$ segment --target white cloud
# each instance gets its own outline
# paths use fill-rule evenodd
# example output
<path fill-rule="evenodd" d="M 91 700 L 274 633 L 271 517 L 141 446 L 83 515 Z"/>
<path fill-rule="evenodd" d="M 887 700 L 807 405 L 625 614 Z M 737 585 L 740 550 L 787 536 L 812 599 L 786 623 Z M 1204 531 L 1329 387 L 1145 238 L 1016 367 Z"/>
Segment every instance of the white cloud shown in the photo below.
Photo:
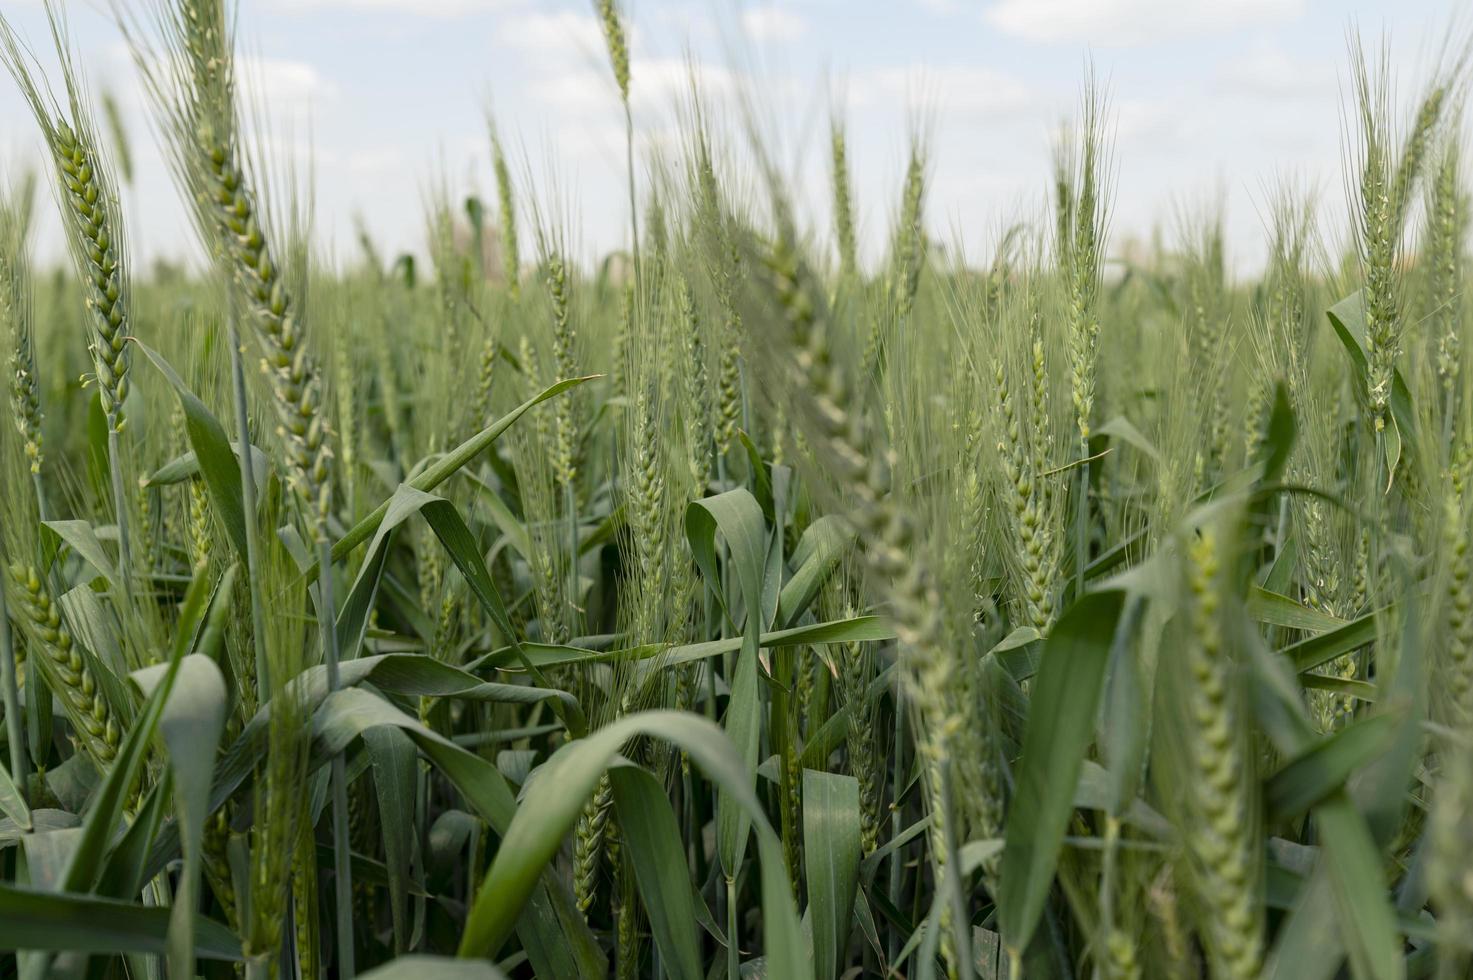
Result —
<path fill-rule="evenodd" d="M 613 77 L 592 67 L 553 72 L 528 83 L 527 90 L 541 101 L 563 111 L 585 113 L 610 111 L 618 104 Z"/>
<path fill-rule="evenodd" d="M 528 13 L 506 18 L 504 29 L 498 32 L 499 42 L 539 58 L 552 58 L 564 65 L 602 52 L 604 42 L 601 27 L 593 15 L 563 11 L 555 13 Z"/>
<path fill-rule="evenodd" d="M 242 103 L 249 114 L 274 123 L 284 122 L 296 125 L 306 121 L 312 109 L 337 100 L 341 94 L 339 86 L 307 61 L 243 54 L 236 57 L 236 71 Z M 138 72 L 133 54 L 124 42 L 115 40 L 102 49 L 110 89 L 128 113 L 147 113 L 150 98 Z M 160 60 L 150 60 L 148 70 L 167 77 L 168 66 Z"/>
<path fill-rule="evenodd" d="M 249 102 L 274 107 L 293 107 L 300 108 L 335 98 L 338 93 L 337 86 L 327 79 L 311 64 L 299 61 L 244 56 L 237 58 L 237 73 L 245 90 L 243 94 Z"/>
<path fill-rule="evenodd" d="M 1180 99 L 1135 97 L 1113 100 L 1110 107 L 1116 145 L 1157 154 L 1181 152 L 1188 156 L 1197 145 L 1195 140 L 1211 128 L 1211 122 L 1203 119 L 1194 106 Z"/>
<path fill-rule="evenodd" d="M 1292 55 L 1280 46 L 1259 43 L 1224 63 L 1218 73 L 1223 95 L 1298 100 L 1332 100 L 1336 97 L 1337 87 L 1333 65 Z"/>
<path fill-rule="evenodd" d="M 560 112 L 584 114 L 607 113 L 617 105 L 617 97 L 600 24 L 591 14 L 563 10 L 555 13 L 525 12 L 502 18 L 503 29 L 497 32 L 498 43 L 517 51 L 524 66 L 525 80 L 522 91 Z"/>
<path fill-rule="evenodd" d="M 693 77 L 703 99 L 721 101 L 737 91 L 737 78 L 725 69 L 691 64 L 679 58 L 635 58 L 631 64 L 631 102 L 636 113 L 660 112 L 676 106 L 690 94 Z M 540 100 L 565 111 L 606 117 L 617 106 L 617 95 L 612 78 L 601 64 L 546 73 L 528 86 Z"/>
<path fill-rule="evenodd" d="M 347 170 L 355 177 L 378 179 L 412 170 L 404 152 L 399 147 L 371 147 L 354 149 L 348 152 L 345 162 Z"/>
<path fill-rule="evenodd" d="M 752 40 L 761 43 L 784 43 L 798 40 L 807 32 L 808 22 L 803 16 L 791 10 L 769 5 L 745 9 L 741 15 L 743 29 Z"/>
<path fill-rule="evenodd" d="M 592 121 L 579 125 L 560 124 L 556 130 L 556 156 L 559 161 L 589 161 L 595 164 L 611 159 L 617 159 L 624 145 L 625 133 L 623 126 L 613 121 L 611 115 L 608 121 Z"/>
<path fill-rule="evenodd" d="M 703 98 L 719 100 L 735 94 L 737 87 L 737 80 L 730 71 L 723 68 L 690 63 L 680 58 L 636 58 L 631 70 L 633 80 L 631 93 L 636 106 L 643 105 L 648 108 L 664 108 L 676 101 L 684 99 L 690 92 L 693 78 Z"/>
<path fill-rule="evenodd" d="M 618 109 L 618 100 L 600 22 L 591 14 L 565 10 L 553 13 L 529 11 L 503 18 L 506 27 L 497 34 L 500 43 L 520 52 L 525 78 L 523 88 L 533 98 L 564 113 L 589 118 L 605 118 Z M 677 57 L 651 54 L 642 31 L 630 24 L 628 40 L 631 51 L 631 103 L 641 125 L 654 125 L 656 116 L 673 108 L 690 94 L 693 78 L 703 98 L 720 101 L 731 97 L 746 78 L 723 67 Z"/>
<path fill-rule="evenodd" d="M 996 70 L 959 65 L 884 68 L 856 75 L 850 81 L 850 93 L 855 105 L 866 108 L 900 108 L 908 111 L 933 109 L 970 116 L 992 116 L 1020 111 L 1030 106 L 1034 99 L 1029 88 L 1017 78 Z"/>
<path fill-rule="evenodd" d="M 566 10 L 553 13 L 527 11 L 504 18 L 505 29 L 498 32 L 498 42 L 519 52 L 525 73 L 524 92 L 561 112 L 578 116 L 606 118 L 618 107 L 618 97 L 608 60 L 602 26 L 592 14 Z M 736 84 L 732 73 L 722 68 L 692 63 L 681 57 L 654 57 L 645 53 L 641 32 L 631 28 L 628 40 L 631 50 L 631 100 L 636 113 L 666 110 L 689 93 L 693 75 L 704 97 L 721 98 L 733 91 Z"/>
<path fill-rule="evenodd" d="M 332 9 L 377 12 L 391 12 L 445 18 L 454 18 L 498 11 L 521 5 L 522 0 L 272 0 L 269 6 L 277 10 L 296 12 Z"/>
<path fill-rule="evenodd" d="M 987 21 L 1003 32 L 1036 41 L 1082 43 L 1107 46 L 1127 46 L 1153 43 L 1250 26 L 1261 27 L 1294 20 L 1306 11 L 1307 0 L 1000 0 L 983 13 Z"/>
<path fill-rule="evenodd" d="M 719 25 L 713 11 L 709 11 L 702 6 L 672 5 L 662 5 L 650 10 L 647 22 L 657 26 L 658 30 L 675 40 L 687 42 L 696 39 L 709 42 L 720 39 Z"/>

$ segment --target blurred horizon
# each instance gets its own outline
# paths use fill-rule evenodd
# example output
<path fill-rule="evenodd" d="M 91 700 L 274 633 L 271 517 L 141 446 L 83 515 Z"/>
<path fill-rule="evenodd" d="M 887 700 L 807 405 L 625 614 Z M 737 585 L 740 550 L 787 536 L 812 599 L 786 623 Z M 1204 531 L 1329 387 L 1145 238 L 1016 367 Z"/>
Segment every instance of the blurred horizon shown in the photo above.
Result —
<path fill-rule="evenodd" d="M 862 249 L 871 262 L 883 251 L 887 221 L 898 201 L 909 139 L 918 132 L 929 148 L 928 232 L 942 247 L 985 262 L 1004 227 L 1046 213 L 1052 141 L 1077 104 L 1091 67 L 1110 97 L 1116 199 L 1111 221 L 1111 255 L 1141 250 L 1221 207 L 1230 264 L 1240 273 L 1257 269 L 1266 246 L 1267 203 L 1282 183 L 1316 191 L 1324 230 L 1337 245 L 1344 231 L 1343 85 L 1350 31 L 1358 28 L 1370 48 L 1386 37 L 1398 97 L 1409 98 L 1452 43 L 1466 43 L 1471 21 L 1455 0 L 984 0 L 764 0 L 627 0 L 640 186 L 645 194 L 655 160 L 678 158 L 680 112 L 695 74 L 723 145 L 740 155 L 745 106 L 760 120 L 764 142 L 801 190 L 809 225 L 828 234 L 828 118 L 835 106 L 846 121 Z M 455 205 L 474 193 L 495 210 L 486 111 L 494 111 L 525 208 L 532 192 L 556 221 L 578 216 L 567 229 L 574 256 L 587 265 L 629 244 L 623 118 L 589 0 L 242 0 L 239 21 L 244 99 L 264 111 L 257 123 L 274 190 L 310 186 L 316 245 L 327 261 L 356 261 L 359 218 L 384 257 L 425 253 L 428 200 L 442 186 Z M 133 155 L 134 182 L 123 190 L 126 224 L 140 272 L 158 260 L 199 266 L 197 244 L 157 140 L 130 54 L 104 0 L 64 3 L 75 49 L 92 94 L 116 97 Z M 39 164 L 37 128 L 9 78 L 0 83 L 0 181 Z M 4 14 L 49 70 L 54 63 L 42 0 L 6 0 Z M 43 263 L 61 257 L 54 207 L 41 209 L 38 245 Z M 750 170 L 730 182 L 756 188 Z M 760 208 L 760 194 L 737 204 Z"/>

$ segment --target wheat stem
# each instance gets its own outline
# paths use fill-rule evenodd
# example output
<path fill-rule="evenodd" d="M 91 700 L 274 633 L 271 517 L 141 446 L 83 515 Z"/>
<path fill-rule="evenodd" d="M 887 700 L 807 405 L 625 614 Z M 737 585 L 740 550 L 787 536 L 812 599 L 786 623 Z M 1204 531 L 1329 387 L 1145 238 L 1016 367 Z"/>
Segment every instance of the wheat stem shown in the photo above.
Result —
<path fill-rule="evenodd" d="M 349 980 L 354 976 L 354 957 L 352 888 L 346 767 L 343 753 L 333 756 L 331 773 L 332 809 L 332 824 L 334 844 L 334 875 L 336 891 L 336 930 L 338 975 Z M 318 582 L 319 616 L 329 691 L 337 691 L 341 685 L 332 574 L 331 545 L 327 535 L 321 534 L 318 540 Z"/>
<path fill-rule="evenodd" d="M 257 510 L 256 489 L 244 367 L 243 361 L 244 349 L 232 306 L 229 333 L 233 403 L 238 447 L 243 447 L 238 456 L 242 485 L 242 500 L 246 521 L 245 535 L 249 598 L 251 614 L 251 633 L 255 671 L 254 679 L 259 703 L 265 703 L 272 689 L 270 664 L 267 653 L 260 548 L 256 518 Z"/>
<path fill-rule="evenodd" d="M 24 802 L 28 797 L 27 786 L 29 771 L 17 680 L 17 662 L 4 589 L 0 589 L 0 693 L 5 711 L 10 762 L 10 772 Z"/>

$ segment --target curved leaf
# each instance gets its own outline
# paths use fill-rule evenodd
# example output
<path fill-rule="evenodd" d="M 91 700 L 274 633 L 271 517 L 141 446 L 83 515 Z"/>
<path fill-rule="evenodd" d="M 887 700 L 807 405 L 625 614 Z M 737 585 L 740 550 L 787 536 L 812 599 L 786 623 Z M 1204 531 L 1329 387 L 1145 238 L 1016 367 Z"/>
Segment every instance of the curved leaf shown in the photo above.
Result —
<path fill-rule="evenodd" d="M 533 407 L 570 389 L 601 376 L 592 375 L 557 382 L 527 400 L 460 445 L 410 481 L 410 486 L 421 491 L 431 491 L 488 448 L 525 413 Z M 339 560 L 365 541 L 375 532 L 387 513 L 390 502 L 385 501 L 338 540 L 332 550 L 333 561 Z M 315 564 L 302 575 L 308 579 L 316 576 Z"/>
<path fill-rule="evenodd" d="M 140 485 L 147 487 L 175 485 L 189 480 L 202 473 L 197 454 L 191 450 L 169 461 L 149 475 L 140 479 Z M 251 449 L 253 474 L 266 474 L 270 472 L 271 466 L 269 458 L 263 450 L 252 444 Z M 239 456 L 238 442 L 231 442 L 230 446 L 235 455 Z M 262 478 L 258 475 L 255 482 L 260 483 Z"/>
<path fill-rule="evenodd" d="M 396 958 L 388 963 L 358 975 L 361 980 L 504 980 L 504 974 L 490 963 L 427 955 L 409 955 Z"/>
<path fill-rule="evenodd" d="M 1327 738 L 1312 744 L 1308 749 L 1289 761 L 1266 782 L 1263 797 L 1270 825 L 1293 819 L 1343 787 L 1351 775 L 1388 749 L 1407 712 L 1388 711 L 1355 721 Z"/>
<path fill-rule="evenodd" d="M 388 726 L 401 730 L 451 782 L 470 806 L 501 835 L 507 834 L 519 809 L 509 786 L 494 765 L 433 732 L 380 697 L 361 689 L 348 687 L 335 692 L 326 699 L 314 717 L 315 748 L 312 762 L 317 766 L 342 753 L 352 740 L 378 727 Z M 511 918 L 534 964 L 543 957 L 538 973 L 562 976 L 573 974 L 589 978 L 603 977 L 606 967 L 595 940 L 567 891 L 549 874 L 529 884 L 530 899 L 518 905 Z M 566 965 L 559 967 L 549 965 L 556 956 Z"/>
<path fill-rule="evenodd" d="M 93 890 L 103 869 L 103 855 L 122 819 L 129 794 L 144 766 L 152 739 L 184 663 L 188 659 L 185 655 L 190 639 L 188 629 L 181 628 L 177 633 L 171 659 L 160 672 L 147 678 L 152 687 L 143 709 L 131 724 L 112 763 L 93 799 L 74 850 L 61 880 L 59 891 L 83 893 Z M 181 624 L 187 624 L 202 613 L 209 594 L 205 576 L 196 576 L 188 591 L 180 617 Z M 204 668 L 191 664 L 190 673 Z"/>
<path fill-rule="evenodd" d="M 576 699 L 566 692 L 519 685 L 489 683 L 449 665 L 417 654 L 389 654 L 344 662 L 340 667 L 340 682 L 347 689 L 366 682 L 385 692 L 413 697 L 452 697 L 489 702 L 529 704 L 556 698 L 576 705 Z M 210 813 L 215 811 L 244 784 L 264 754 L 272 707 L 270 703 L 261 707 L 224 754 L 216 769 L 209 802 Z M 329 695 L 325 666 L 321 665 L 308 669 L 288 683 L 289 696 L 298 700 L 302 711 L 317 711 Z M 147 866 L 151 875 L 156 874 L 180 852 L 177 827 L 169 826 L 156 843 Z M 508 823 L 516 802 L 508 790 L 504 798 L 501 827 Z M 391 705 L 369 695 L 386 709 L 402 717 Z"/>
<path fill-rule="evenodd" d="M 159 723 L 174 778 L 174 801 L 177 809 L 185 862 L 174 901 L 169 941 L 169 968 L 175 976 L 188 976 L 194 972 L 194 914 L 197 904 L 204 843 L 203 835 L 215 756 L 225 723 L 228 697 L 225 682 L 218 667 L 207 656 L 196 654 L 185 658 Z M 156 666 L 132 675 L 141 688 L 148 690 L 162 679 L 166 667 Z"/>
<path fill-rule="evenodd" d="M 845 552 L 852 546 L 855 536 L 849 524 L 836 515 L 827 515 L 818 519 L 805 530 L 797 545 L 793 558 L 796 569 L 790 579 L 783 585 L 779 595 L 776 622 L 791 627 L 809 607 L 824 583 L 837 567 Z"/>
<path fill-rule="evenodd" d="M 247 562 L 247 518 L 244 508 L 243 485 L 239 460 L 223 426 L 162 356 L 131 336 L 130 339 L 155 366 L 174 390 L 184 413 L 186 433 L 195 454 L 198 469 L 205 482 L 211 504 L 225 529 L 242 562 Z"/>
<path fill-rule="evenodd" d="M 54 532 L 81 558 L 88 564 L 110 585 L 117 581 L 117 574 L 112 562 L 91 524 L 81 520 L 52 520 L 43 522 L 43 526 Z"/>
<path fill-rule="evenodd" d="M 743 810 L 756 834 L 762 883 L 767 973 L 778 980 L 796 980 L 805 973 L 807 958 L 779 839 L 769 824 L 752 789 L 750 771 L 742 757 L 723 732 L 707 719 L 671 710 L 634 713 L 560 749 L 544 766 L 545 771 L 530 787 L 470 911 L 460 948 L 460 956 L 492 955 L 504 943 L 533 886 L 575 824 L 583 806 L 625 742 L 637 736 L 663 739 L 678 747 Z"/>

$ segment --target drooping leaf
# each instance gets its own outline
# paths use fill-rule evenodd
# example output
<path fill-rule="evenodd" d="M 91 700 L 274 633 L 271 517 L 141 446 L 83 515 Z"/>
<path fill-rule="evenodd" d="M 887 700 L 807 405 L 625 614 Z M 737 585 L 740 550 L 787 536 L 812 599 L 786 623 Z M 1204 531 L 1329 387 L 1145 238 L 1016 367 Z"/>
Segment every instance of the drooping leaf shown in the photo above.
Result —
<path fill-rule="evenodd" d="M 548 769 L 528 790 L 472 906 L 460 946 L 461 956 L 493 955 L 505 941 L 532 888 L 576 822 L 584 804 L 623 744 L 635 736 L 664 739 L 686 752 L 698 767 L 745 811 L 756 835 L 762 884 L 767 974 L 779 980 L 795 980 L 805 974 L 808 958 L 786 872 L 781 843 L 766 818 L 751 786 L 750 770 L 730 739 L 709 720 L 681 712 L 651 711 L 632 714 L 560 749 L 544 766 Z"/>
<path fill-rule="evenodd" d="M 142 710 L 130 726 L 86 816 L 77 844 L 60 883 L 60 891 L 84 893 L 94 888 L 103 869 L 103 855 L 123 817 L 129 794 L 144 766 L 152 739 L 185 660 L 190 639 L 188 631 L 181 628 L 176 634 L 174 646 L 168 663 L 152 681 L 153 687 Z M 188 590 L 179 620 L 187 623 L 202 615 L 209 595 L 208 583 L 203 576 L 197 576 Z M 205 668 L 190 666 L 191 673 Z"/>
<path fill-rule="evenodd" d="M 423 517 L 463 577 L 470 590 L 500 632 L 509 642 L 518 661 L 541 680 L 539 670 L 526 656 L 503 600 L 485 563 L 477 541 L 452 503 L 406 484 L 400 486 L 391 499 L 385 513 L 386 518 L 392 513 L 405 516 L 416 512 Z M 588 724 L 575 700 L 555 698 L 549 704 L 575 737 L 586 731 Z"/>
<path fill-rule="evenodd" d="M 314 718 L 315 743 L 312 766 L 320 766 L 345 750 L 350 741 L 373 729 L 386 726 L 401 730 L 456 788 L 466 802 L 504 838 L 518 811 L 517 802 L 505 779 L 492 763 L 433 732 L 380 697 L 358 688 L 344 688 L 324 699 Z M 603 977 L 607 966 L 586 921 L 572 904 L 572 896 L 555 876 L 541 875 L 530 884 L 530 896 L 512 915 L 511 920 L 535 964 L 540 959 L 545 969 L 592 980 Z"/>
<path fill-rule="evenodd" d="M 44 526 L 54 532 L 107 583 L 111 584 L 117 581 L 117 573 L 110 558 L 92 526 L 84 520 L 53 520 L 44 522 Z"/>
<path fill-rule="evenodd" d="M 159 354 L 135 339 L 131 339 L 166 379 L 175 392 L 186 419 L 186 433 L 196 457 L 196 465 L 205 482 L 211 505 L 226 531 L 242 562 L 247 562 L 247 517 L 245 513 L 240 461 L 233 446 L 220 422 L 188 387 L 168 362 Z"/>

